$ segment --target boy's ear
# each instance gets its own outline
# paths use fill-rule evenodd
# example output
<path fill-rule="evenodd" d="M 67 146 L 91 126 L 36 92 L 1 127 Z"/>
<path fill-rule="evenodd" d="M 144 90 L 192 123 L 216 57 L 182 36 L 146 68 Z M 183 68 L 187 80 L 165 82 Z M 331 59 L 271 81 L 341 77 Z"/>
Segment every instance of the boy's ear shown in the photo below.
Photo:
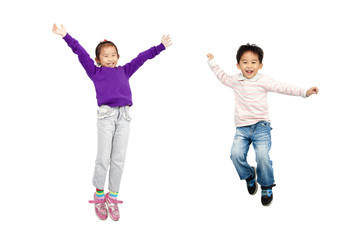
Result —
<path fill-rule="evenodd" d="M 100 64 L 100 60 L 96 57 L 95 56 L 95 61 L 99 64 Z"/>
<path fill-rule="evenodd" d="M 240 65 L 241 64 L 237 64 L 237 68 L 240 70 L 241 70 Z"/>
<path fill-rule="evenodd" d="M 259 69 L 258 70 L 262 69 L 263 66 L 262 62 L 259 66 Z"/>

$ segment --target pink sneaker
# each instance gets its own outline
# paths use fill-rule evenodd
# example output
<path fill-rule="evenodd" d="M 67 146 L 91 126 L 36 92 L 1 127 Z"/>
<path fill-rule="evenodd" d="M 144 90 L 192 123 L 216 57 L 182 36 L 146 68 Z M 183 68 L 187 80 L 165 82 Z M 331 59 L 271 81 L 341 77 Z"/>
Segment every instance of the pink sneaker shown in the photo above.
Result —
<path fill-rule="evenodd" d="M 110 216 L 114 221 L 118 221 L 120 217 L 118 206 L 117 203 L 121 204 L 124 202 L 119 200 L 113 199 L 109 197 L 109 193 L 108 192 L 105 196 L 106 203 L 108 207 Z"/>
<path fill-rule="evenodd" d="M 97 217 L 101 220 L 106 220 L 108 216 L 108 214 L 105 202 L 105 198 L 103 199 L 102 200 L 97 197 L 96 198 L 96 193 L 94 193 L 94 200 L 89 200 L 89 203 L 95 203 L 95 210 Z"/>

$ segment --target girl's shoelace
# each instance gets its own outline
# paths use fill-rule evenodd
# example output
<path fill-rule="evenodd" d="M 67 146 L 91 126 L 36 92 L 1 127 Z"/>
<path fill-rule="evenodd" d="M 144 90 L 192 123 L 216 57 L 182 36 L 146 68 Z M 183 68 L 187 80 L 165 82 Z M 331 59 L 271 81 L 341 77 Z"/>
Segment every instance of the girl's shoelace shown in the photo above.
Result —
<path fill-rule="evenodd" d="M 103 200 L 89 200 L 89 203 L 97 203 L 95 204 L 100 203 L 105 203 L 105 199 Z"/>

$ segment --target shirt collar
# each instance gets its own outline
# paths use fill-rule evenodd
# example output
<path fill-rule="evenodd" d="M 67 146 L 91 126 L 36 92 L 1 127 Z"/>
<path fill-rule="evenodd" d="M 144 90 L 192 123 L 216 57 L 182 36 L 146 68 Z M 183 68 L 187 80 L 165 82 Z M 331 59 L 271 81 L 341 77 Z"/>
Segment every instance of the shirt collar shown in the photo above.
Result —
<path fill-rule="evenodd" d="M 242 81 L 244 80 L 248 80 L 252 82 L 254 82 L 258 80 L 258 79 L 262 77 L 263 76 L 259 73 L 256 74 L 253 78 L 249 79 L 248 79 L 245 77 L 240 73 L 238 79 L 238 80 Z"/>

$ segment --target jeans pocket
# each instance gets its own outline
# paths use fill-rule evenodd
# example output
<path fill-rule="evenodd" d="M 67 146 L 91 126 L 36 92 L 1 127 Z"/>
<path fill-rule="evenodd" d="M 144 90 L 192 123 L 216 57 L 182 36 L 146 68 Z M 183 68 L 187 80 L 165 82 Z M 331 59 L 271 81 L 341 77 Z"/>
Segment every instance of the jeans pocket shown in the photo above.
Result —
<path fill-rule="evenodd" d="M 272 129 L 270 122 L 265 121 L 261 121 L 260 124 L 261 126 L 269 128 L 270 132 Z"/>
<path fill-rule="evenodd" d="M 130 116 L 129 111 L 129 106 L 125 106 L 124 108 L 123 106 L 122 113 L 122 117 L 128 121 L 130 122 L 132 119 Z"/>
<path fill-rule="evenodd" d="M 116 109 L 110 107 L 106 105 L 101 105 L 97 111 L 97 117 L 98 119 L 102 119 L 112 116 L 116 114 Z"/>

